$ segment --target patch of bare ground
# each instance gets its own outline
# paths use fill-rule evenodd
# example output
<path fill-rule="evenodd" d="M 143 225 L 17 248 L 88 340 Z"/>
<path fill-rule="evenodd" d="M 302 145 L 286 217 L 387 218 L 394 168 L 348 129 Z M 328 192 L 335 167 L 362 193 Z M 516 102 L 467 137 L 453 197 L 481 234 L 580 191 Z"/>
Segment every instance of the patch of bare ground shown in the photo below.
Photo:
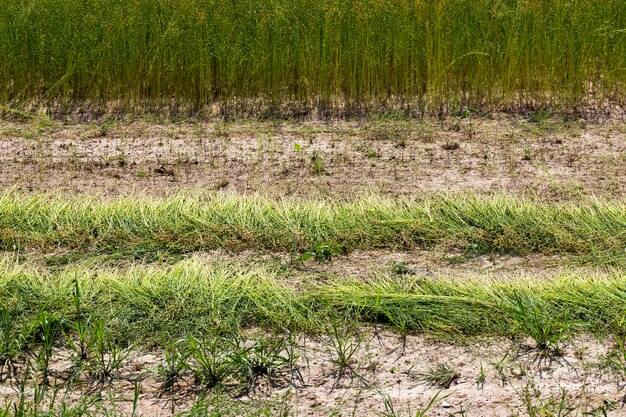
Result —
<path fill-rule="evenodd" d="M 471 279 L 511 280 L 530 277 L 534 279 L 548 279 L 567 274 L 575 274 L 583 276 L 591 276 L 612 271 L 610 267 L 582 266 L 573 265 L 570 260 L 559 256 L 531 255 L 526 256 L 492 255 L 470 256 L 463 253 L 458 253 L 441 250 L 421 250 L 400 252 L 380 250 L 356 250 L 349 254 L 333 257 L 331 261 L 308 261 L 295 266 L 294 273 L 312 277 L 319 276 L 339 276 L 367 278 L 385 274 L 390 275 L 413 275 L 433 279 L 441 278 L 458 280 Z M 238 255 L 242 262 L 263 259 L 276 261 L 278 255 L 261 255 L 245 253 Z M 290 260 L 289 255 L 285 254 L 278 258 L 286 265 Z M 214 252 L 212 256 L 224 257 L 223 252 Z"/>
<path fill-rule="evenodd" d="M 331 196 L 345 197 L 364 192 L 374 192 L 395 195 L 417 195 L 424 192 L 473 190 L 482 192 L 505 191 L 538 195 L 548 199 L 567 199 L 591 194 L 623 197 L 626 187 L 626 130 L 620 121 L 589 123 L 584 121 L 532 120 L 503 115 L 470 119 L 450 118 L 445 120 L 296 122 L 186 122 L 172 123 L 107 121 L 94 124 L 64 124 L 52 121 L 0 121 L 0 186 L 30 191 L 60 190 L 74 193 L 91 192 L 115 195 L 136 191 L 162 195 L 181 189 L 227 189 L 262 192 L 277 196 L 296 195 L 308 197 Z"/>
<path fill-rule="evenodd" d="M 399 277 L 409 275 L 430 279 L 504 281 L 531 278 L 541 280 L 547 280 L 567 275 L 594 276 L 610 273 L 617 270 L 613 267 L 582 265 L 576 265 L 566 258 L 557 256 L 535 255 L 522 256 L 494 255 L 469 256 L 465 254 L 436 249 L 432 250 L 398 251 L 378 250 L 356 250 L 348 254 L 333 257 L 327 261 L 309 260 L 301 263 L 295 262 L 292 255 L 284 253 L 276 253 L 266 254 L 248 251 L 235 254 L 222 250 L 193 254 L 199 259 L 211 261 L 236 261 L 241 264 L 266 263 L 287 267 L 288 274 L 294 283 L 323 280 L 332 276 L 367 279 L 387 275 Z"/>
<path fill-rule="evenodd" d="M 347 415 L 412 416 L 437 396 L 428 416 L 487 416 L 500 417 L 554 415 L 560 404 L 575 411 L 574 415 L 620 416 L 624 414 L 624 374 L 610 367 L 609 354 L 615 347 L 613 343 L 582 336 L 564 342 L 556 353 L 540 354 L 528 340 L 489 339 L 475 340 L 470 344 L 438 341 L 426 337 L 409 335 L 405 340 L 393 333 L 362 328 L 359 334 L 350 336 L 349 343 L 357 344 L 356 352 L 342 372 L 337 364 L 337 353 L 328 337 L 299 337 L 297 345 L 299 358 L 297 365 L 301 377 L 284 376 L 269 383 L 258 383 L 249 391 L 234 390 L 226 393 L 232 401 L 253 404 L 259 400 L 273 400 L 286 404 L 291 411 L 288 415 L 309 416 Z M 163 379 L 157 371 L 164 358 L 162 352 L 144 352 L 136 351 L 124 361 L 119 378 L 109 384 L 97 386 L 87 380 L 77 380 L 71 385 L 63 385 L 56 397 L 76 402 L 87 396 L 102 397 L 125 415 L 132 415 L 135 386 L 139 387 L 137 405 L 133 415 L 158 416 L 171 416 L 188 409 L 200 398 L 210 398 L 215 392 L 195 384 L 192 376 L 185 375 L 173 391 L 163 392 Z M 20 391 L 15 380 L 9 379 L 0 385 L 0 405 L 17 399 Z M 68 353 L 61 353 L 52 363 L 53 374 L 62 375 L 70 366 Z M 34 394 L 34 388 L 26 386 L 26 397 Z"/>
<path fill-rule="evenodd" d="M 304 281 L 322 281 L 331 276 L 367 279 L 383 275 L 396 276 L 414 276 L 431 279 L 462 280 L 481 280 L 504 281 L 529 278 L 547 280 L 566 275 L 595 276 L 609 274 L 619 269 L 612 266 L 598 266 L 573 263 L 568 257 L 535 254 L 523 256 L 499 255 L 488 255 L 472 256 L 461 252 L 447 251 L 443 249 L 394 251 L 386 250 L 355 250 L 347 254 L 333 256 L 328 260 L 320 260 L 310 259 L 299 263 L 297 254 L 244 251 L 236 253 L 223 249 L 204 252 L 195 252 L 176 257 L 165 257 L 152 263 L 168 265 L 187 259 L 196 259 L 202 262 L 234 262 L 240 265 L 262 264 L 280 268 L 295 284 Z M 0 258 L 28 265 L 35 265 L 53 270 L 63 269 L 70 263 L 93 267 L 112 267 L 118 269 L 145 264 L 144 260 L 120 260 L 104 256 L 95 257 L 89 256 L 83 257 L 61 251 L 48 253 L 32 252 L 22 252 L 18 258 L 11 254 L 3 254 Z"/>

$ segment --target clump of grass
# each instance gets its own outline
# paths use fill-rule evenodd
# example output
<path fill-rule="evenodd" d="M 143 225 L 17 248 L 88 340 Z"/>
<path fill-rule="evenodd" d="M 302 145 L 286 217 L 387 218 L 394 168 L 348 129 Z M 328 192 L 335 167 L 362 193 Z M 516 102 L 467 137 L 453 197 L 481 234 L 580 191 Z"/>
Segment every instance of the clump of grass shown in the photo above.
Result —
<path fill-rule="evenodd" d="M 226 379 L 230 376 L 234 369 L 232 365 L 231 350 L 232 346 L 230 341 L 221 337 L 207 338 L 199 338 L 191 336 L 188 340 L 189 355 L 193 362 L 190 366 L 190 370 L 194 373 L 196 383 L 210 389 L 216 388 L 225 383 Z"/>
<path fill-rule="evenodd" d="M 315 150 L 312 154 L 311 159 L 311 166 L 312 172 L 316 175 L 320 175 L 324 173 L 325 162 L 323 154 L 319 151 Z"/>
<path fill-rule="evenodd" d="M 416 273 L 415 269 L 409 265 L 405 262 L 401 261 L 397 261 L 392 264 L 391 268 L 391 272 L 395 275 L 403 276 L 406 275 L 415 275 Z"/>
<path fill-rule="evenodd" d="M 322 242 L 313 246 L 305 251 L 296 258 L 291 260 L 290 263 L 292 265 L 298 265 L 311 259 L 313 259 L 319 262 L 330 262 L 334 256 L 341 254 L 345 254 L 346 252 L 345 248 L 340 247 L 331 243 Z M 292 256 L 293 259 L 293 253 Z"/>
<path fill-rule="evenodd" d="M 193 349 L 186 349 L 184 345 L 185 340 L 179 340 L 179 341 L 172 343 L 171 342 L 166 344 L 164 352 L 164 359 L 157 369 L 158 376 L 161 381 L 160 391 L 164 393 L 172 393 L 177 385 L 179 383 L 184 379 L 186 372 L 189 368 L 188 360 L 193 353 Z"/>
<path fill-rule="evenodd" d="M 261 337 L 250 341 L 243 338 L 239 335 L 222 336 L 188 337 L 185 343 L 169 349 L 166 353 L 166 359 L 159 370 L 163 383 L 162 390 L 169 392 L 177 382 L 183 379 L 187 370 L 191 371 L 194 376 L 196 384 L 210 390 L 225 388 L 229 385 L 244 383 L 247 390 L 253 390 L 257 385 L 260 379 L 264 379 L 273 385 L 276 381 L 295 369 L 298 357 L 296 351 L 287 347 L 285 337 Z"/>
<path fill-rule="evenodd" d="M 421 375 L 422 379 L 426 381 L 435 386 L 446 389 L 450 387 L 460 376 L 456 370 L 449 364 L 445 363 L 438 363 L 435 367 L 429 370 L 425 373 Z"/>
<path fill-rule="evenodd" d="M 89 364 L 89 370 L 93 378 L 101 385 L 108 383 L 119 377 L 121 369 L 123 363 L 133 350 L 134 345 L 132 344 L 122 348 L 120 345 L 107 330 L 103 321 L 97 321 L 93 326 L 92 330 L 93 344 L 93 356 Z"/>
<path fill-rule="evenodd" d="M 505 372 L 506 370 L 506 362 L 509 356 L 510 351 L 507 351 L 503 357 L 497 362 L 493 362 L 491 363 L 497 372 L 501 382 L 501 385 L 504 386 L 508 383 L 508 378 Z"/>
<path fill-rule="evenodd" d="M 69 330 L 64 332 L 65 338 L 66 346 L 72 353 L 71 361 L 73 362 L 72 374 L 78 375 L 89 362 L 93 353 L 95 339 L 94 328 L 91 315 L 84 311 L 82 303 L 80 286 L 77 280 L 75 280 L 72 296 L 75 308 L 75 315 L 73 323 Z"/>
<path fill-rule="evenodd" d="M 7 401 L 6 405 L 0 408 L 0 417 L 40 417 L 45 416 L 74 417 L 94 417 L 100 415 L 117 416 L 115 409 L 115 404 L 111 404 L 106 401 L 96 401 L 93 397 L 85 395 L 80 399 L 70 398 L 69 393 L 59 394 L 58 390 L 48 390 L 47 388 L 35 385 L 32 394 L 27 394 L 25 388 L 21 388 L 18 398 L 12 401 Z"/>
<path fill-rule="evenodd" d="M 509 313 L 513 320 L 516 328 L 533 339 L 539 352 L 548 352 L 559 353 L 559 344 L 574 324 L 567 320 L 565 313 L 560 316 L 556 313 L 544 312 L 542 313 L 539 306 L 533 303 L 533 299 L 526 299 L 518 294 L 514 294 L 513 300 L 514 304 L 510 310 Z"/>
<path fill-rule="evenodd" d="M 380 412 L 376 412 L 376 414 L 382 417 L 398 417 L 405 414 L 395 410 L 393 403 L 389 395 L 383 392 L 379 392 L 382 398 L 384 409 L 384 411 Z M 417 408 L 417 410 L 413 412 L 409 411 L 409 415 L 416 417 L 426 417 L 431 409 L 437 402 L 442 400 L 449 396 L 447 395 L 440 398 L 441 392 L 442 391 L 438 391 L 429 401 L 425 406 L 421 406 Z"/>
<path fill-rule="evenodd" d="M 42 372 L 42 383 L 47 386 L 49 382 L 50 363 L 55 345 L 56 338 L 60 330 L 59 321 L 52 317 L 49 318 L 43 309 L 40 313 L 38 322 L 36 324 L 36 329 L 31 333 L 40 346 L 36 358 L 37 365 L 38 365 Z"/>
<path fill-rule="evenodd" d="M 244 378 L 248 390 L 253 389 L 257 384 L 259 379 L 263 378 L 272 384 L 290 367 L 295 366 L 297 359 L 295 350 L 286 350 L 286 339 L 283 337 L 276 337 L 270 338 L 262 337 L 253 341 L 250 346 L 246 346 L 242 339 L 237 339 L 237 343 L 231 353 L 231 360 L 233 365 L 240 375 Z"/>
<path fill-rule="evenodd" d="M 529 417 L 541 417 L 546 416 L 561 417 L 565 417 L 576 414 L 572 414 L 580 407 L 572 404 L 568 398 L 567 392 L 566 388 L 562 388 L 559 397 L 550 397 L 546 399 L 541 399 L 541 392 L 532 382 L 525 385 L 520 394 L 521 399 L 524 406 Z"/>
<path fill-rule="evenodd" d="M 14 309 L 10 309 L 5 306 L 0 306 L 0 383 L 10 378 L 15 374 L 16 368 L 16 360 L 21 350 L 21 344 L 19 340 L 19 333 L 17 329 L 17 313 Z"/>
<path fill-rule="evenodd" d="M 618 337 L 614 337 L 615 343 L 615 347 L 612 349 L 605 355 L 601 358 L 600 367 L 605 369 L 609 369 L 615 373 L 619 375 L 626 376 L 626 344 L 622 338 Z"/>
<path fill-rule="evenodd" d="M 486 374 L 482 363 L 481 363 L 479 372 L 475 380 L 477 387 L 477 388 L 482 389 L 484 388 L 484 385 L 486 381 Z"/>
<path fill-rule="evenodd" d="M 448 396 L 449 395 L 446 395 L 440 398 L 441 390 L 440 390 L 432 397 L 426 406 L 422 406 L 417 409 L 415 413 L 415 417 L 427 417 L 428 414 L 430 410 L 437 402 L 437 401 L 442 400 Z"/>
<path fill-rule="evenodd" d="M 337 379 L 338 381 L 353 364 L 355 356 L 359 349 L 362 341 L 362 336 L 356 335 L 350 330 L 350 326 L 345 321 L 331 314 L 329 318 L 330 325 L 325 327 L 325 332 L 328 338 L 333 358 L 333 362 L 338 366 Z"/>

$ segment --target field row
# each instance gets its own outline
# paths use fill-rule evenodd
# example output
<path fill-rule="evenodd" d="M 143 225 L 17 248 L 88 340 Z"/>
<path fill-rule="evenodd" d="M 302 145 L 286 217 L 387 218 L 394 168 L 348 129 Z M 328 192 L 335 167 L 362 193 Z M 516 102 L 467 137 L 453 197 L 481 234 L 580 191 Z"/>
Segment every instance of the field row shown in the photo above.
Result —
<path fill-rule="evenodd" d="M 0 197 L 0 241 L 2 249 L 10 251 L 41 251 L 62 250 L 68 253 L 112 255 L 127 259 L 151 259 L 157 254 L 173 255 L 220 248 L 237 251 L 248 250 L 290 252 L 294 258 L 303 256 L 324 259 L 356 249 L 395 249 L 445 247 L 463 251 L 468 255 L 493 254 L 525 255 L 534 253 L 569 256 L 587 264 L 622 264 L 626 258 L 626 206 L 620 201 L 590 199 L 576 202 L 550 203 L 504 195 L 482 196 L 475 194 L 438 194 L 416 199 L 387 199 L 379 197 L 366 197 L 351 201 L 327 200 L 274 199 L 261 196 L 224 193 L 181 194 L 163 199 L 138 196 L 106 198 L 29 195 L 7 192 Z"/>
<path fill-rule="evenodd" d="M 18 264 L 7 258 L 0 265 L 0 416 L 7 417 L 54 415 L 65 416 L 158 414 L 199 416 L 236 415 L 342 415 L 347 410 L 380 410 L 384 416 L 413 415 L 417 409 L 440 417 L 472 407 L 497 410 L 504 415 L 531 414 L 563 405 L 588 412 L 615 410 L 619 384 L 626 376 L 625 324 L 626 276 L 620 269 L 591 273 L 565 273 L 543 280 L 533 276 L 494 280 L 484 277 L 468 279 L 432 278 L 396 266 L 389 272 L 357 277 L 301 273 L 293 266 L 256 263 L 242 264 L 193 258 L 168 266 L 135 266 L 75 265 L 53 270 Z M 580 391 L 581 383 L 595 388 Z M 253 401 L 236 400 L 245 394 Z M 489 397 L 480 395 L 487 388 Z"/>
<path fill-rule="evenodd" d="M 263 193 L 278 197 L 288 195 L 310 198 L 346 197 L 368 193 L 378 193 L 393 196 L 410 196 L 441 191 L 509 192 L 521 195 L 537 195 L 544 199 L 563 200 L 589 195 L 618 198 L 626 194 L 626 125 L 616 120 L 600 124 L 587 120 L 568 120 L 545 113 L 527 117 L 493 114 L 488 117 L 450 117 L 443 120 L 374 118 L 327 123 L 318 121 L 204 121 L 193 119 L 171 123 L 141 118 L 134 120 L 109 118 L 97 123 L 64 123 L 41 115 L 29 121 L 0 121 L 0 186 L 31 192 L 46 192 L 51 189 L 68 193 L 123 195 L 137 190 L 154 195 L 172 194 L 179 189 L 205 189 Z"/>
<path fill-rule="evenodd" d="M 79 107 L 96 110 L 202 111 L 224 115 L 253 114 L 275 117 L 307 114 L 350 114 L 394 108 L 414 114 L 464 113 L 473 109 L 522 111 L 548 107 L 570 113 L 592 108 L 608 110 L 623 99 L 626 77 L 626 44 L 623 40 L 626 5 L 623 0 L 526 1 L 508 0 L 467 2 L 462 0 L 423 1 L 329 0 L 198 1 L 144 0 L 125 2 L 114 0 L 4 0 L 0 2 L 0 101 L 21 110 L 40 106 L 66 111 Z"/>
<path fill-rule="evenodd" d="M 0 417 L 85 416 L 210 416 L 235 415 L 326 416 L 376 412 L 385 417 L 467 415 L 468 409 L 500 416 L 553 415 L 567 409 L 599 417 L 616 410 L 626 372 L 626 297 L 625 252 L 626 208 L 620 199 L 583 198 L 558 202 L 504 194 L 430 194 L 415 198 L 302 199 L 222 192 L 180 193 L 161 198 L 140 194 L 116 197 L 6 192 L 0 196 L 0 236 L 4 251 L 0 265 Z M 486 274 L 488 264 L 504 266 L 498 274 Z M 520 269 L 518 261 L 529 261 L 530 269 Z M 432 259 L 443 256 L 441 270 Z"/>
<path fill-rule="evenodd" d="M 370 328 L 351 329 L 336 321 L 326 334 L 314 336 L 292 333 L 274 333 L 251 331 L 214 337 L 189 336 L 159 349 L 148 351 L 137 345 L 119 345 L 104 332 L 83 333 L 73 338 L 65 331 L 53 347 L 44 343 L 26 348 L 0 371 L 0 417 L 34 417 L 131 416 L 135 415 L 204 417 L 241 416 L 323 417 L 373 413 L 386 417 L 412 417 L 417 416 L 446 417 L 487 412 L 500 416 L 557 416 L 560 409 L 601 417 L 619 408 L 620 390 L 626 371 L 626 361 L 620 338 L 617 342 L 585 337 L 570 338 L 552 352 L 538 351 L 523 339 L 486 338 L 477 346 L 453 344 L 410 335 L 400 339 L 396 334 Z M 44 327 L 50 317 L 41 315 L 39 323 Z M 46 327 L 56 329 L 57 321 Z"/>
<path fill-rule="evenodd" d="M 9 340 L 38 341 L 27 336 L 31 326 L 43 313 L 70 327 L 77 318 L 89 315 L 91 322 L 101 322 L 114 340 L 157 345 L 196 334 L 214 335 L 253 327 L 320 333 L 335 319 L 353 326 L 369 324 L 389 326 L 403 335 L 418 332 L 448 337 L 525 335 L 533 339 L 541 350 L 557 344 L 565 335 L 587 332 L 603 335 L 624 332 L 625 291 L 626 278 L 621 271 L 587 274 L 563 273 L 551 279 L 539 280 L 531 276 L 507 280 L 430 278 L 401 269 L 366 277 L 291 274 L 288 269 L 267 266 L 205 261 L 191 259 L 166 267 L 135 266 L 122 269 L 72 266 L 53 273 L 44 269 L 19 266 L 4 260 L 0 282 L 0 299 L 4 317 L 12 317 L 14 328 L 3 336 Z M 26 337 L 18 337 L 12 332 L 26 332 Z"/>

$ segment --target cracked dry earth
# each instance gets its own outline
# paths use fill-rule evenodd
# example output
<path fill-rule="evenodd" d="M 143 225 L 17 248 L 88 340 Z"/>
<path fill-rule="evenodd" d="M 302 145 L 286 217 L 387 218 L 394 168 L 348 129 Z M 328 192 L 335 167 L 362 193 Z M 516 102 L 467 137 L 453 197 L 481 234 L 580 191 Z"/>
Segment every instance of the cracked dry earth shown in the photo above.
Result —
<path fill-rule="evenodd" d="M 292 415 L 309 416 L 389 415 L 391 409 L 399 416 L 413 416 L 437 396 L 428 415 L 440 417 L 459 416 L 480 416 L 507 417 L 531 415 L 554 416 L 561 403 L 579 415 L 624 415 L 624 376 L 611 369 L 609 352 L 616 346 L 590 337 L 580 337 L 564 342 L 558 355 L 541 355 L 528 340 L 488 339 L 481 340 L 447 342 L 420 336 L 408 336 L 404 343 L 396 333 L 363 328 L 361 336 L 350 339 L 350 343 L 359 343 L 355 358 L 341 376 L 334 362 L 335 355 L 330 341 L 322 337 L 300 337 L 298 350 L 301 381 L 284 376 L 276 380 L 273 384 L 261 383 L 253 391 L 241 396 L 240 401 L 275 400 L 289 405 Z M 160 393 L 162 381 L 155 375 L 163 354 L 134 352 L 124 363 L 121 380 L 100 391 L 86 384 L 76 386 L 62 395 L 76 400 L 85 395 L 101 395 L 105 398 L 114 398 L 115 407 L 125 415 L 132 413 L 135 380 L 141 380 L 136 415 L 153 416 L 171 416 L 188 409 L 200 394 L 193 386 L 191 377 L 179 387 L 175 397 Z M 437 366 L 447 366 L 454 376 L 449 382 L 439 383 L 428 379 Z M 15 386 L 5 382 L 0 388 L 3 403 L 19 395 Z M 67 359 L 55 361 L 53 368 L 61 371 L 70 364 Z"/>

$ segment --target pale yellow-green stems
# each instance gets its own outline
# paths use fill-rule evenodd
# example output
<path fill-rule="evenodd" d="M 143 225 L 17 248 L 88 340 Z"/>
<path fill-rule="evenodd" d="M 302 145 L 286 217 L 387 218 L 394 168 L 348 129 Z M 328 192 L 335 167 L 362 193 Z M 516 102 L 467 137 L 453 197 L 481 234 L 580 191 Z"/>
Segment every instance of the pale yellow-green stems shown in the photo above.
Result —
<path fill-rule="evenodd" d="M 394 249 L 429 248 L 437 245 L 462 251 L 470 256 L 491 253 L 521 255 L 535 253 L 573 257 L 579 262 L 597 264 L 622 264 L 626 258 L 626 207 L 621 200 L 589 200 L 565 203 L 553 203 L 506 195 L 483 196 L 471 193 L 430 195 L 417 199 L 393 199 L 378 197 L 356 198 L 352 201 L 316 201 L 292 199 L 274 199 L 257 195 L 241 195 L 230 193 L 183 194 L 163 199 L 137 195 L 119 198 L 98 198 L 82 196 L 72 198 L 7 192 L 0 197 L 0 247 L 9 251 L 58 249 L 86 256 L 97 255 L 143 258 L 151 258 L 160 253 L 172 255 L 219 248 L 235 250 L 284 251 L 298 255 L 321 244 L 329 245 L 334 255 L 357 249 Z"/>
<path fill-rule="evenodd" d="M 461 280 L 444 278 L 432 279 L 420 276 L 394 276 L 381 273 L 368 278 L 343 276 L 300 276 L 297 280 L 267 266 L 190 259 L 172 266 L 138 266 L 116 269 L 74 266 L 53 272 L 40 268 L 20 267 L 9 261 L 0 262 L 0 305 L 17 315 L 19 322 L 26 326 L 44 310 L 48 316 L 63 319 L 68 324 L 88 316 L 105 322 L 111 334 L 124 340 L 140 340 L 156 343 L 196 334 L 215 334 L 259 327 L 279 331 L 323 332 L 331 318 L 356 325 L 383 324 L 404 332 L 432 333 L 451 337 L 528 334 L 540 344 L 558 343 L 557 339 L 583 331 L 604 335 L 625 331 L 626 291 L 626 275 L 619 269 L 582 275 L 565 272 L 556 278 L 539 280 L 532 276 L 503 280 L 480 277 Z M 80 290 L 80 314 L 78 314 L 74 296 L 77 285 Z"/>

